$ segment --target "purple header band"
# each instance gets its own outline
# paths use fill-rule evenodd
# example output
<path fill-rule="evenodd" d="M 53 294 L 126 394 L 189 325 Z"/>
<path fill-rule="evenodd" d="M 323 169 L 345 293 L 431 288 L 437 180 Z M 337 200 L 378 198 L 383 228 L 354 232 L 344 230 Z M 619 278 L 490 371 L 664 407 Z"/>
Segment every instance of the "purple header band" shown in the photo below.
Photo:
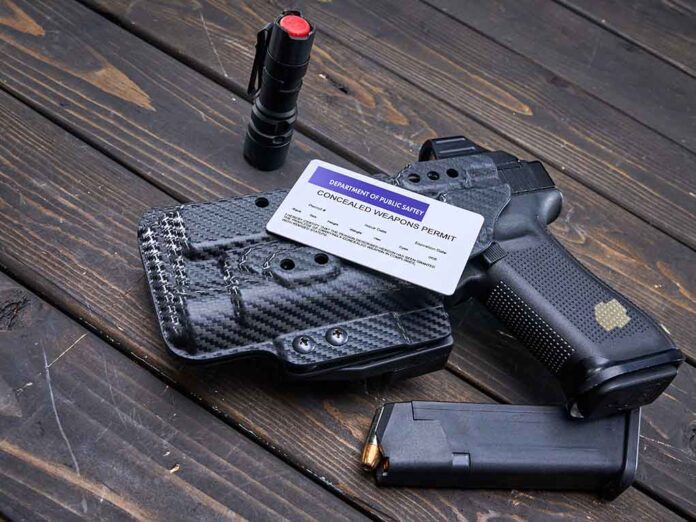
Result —
<path fill-rule="evenodd" d="M 429 204 L 400 194 L 353 178 L 349 176 L 319 166 L 308 181 L 313 184 L 367 203 L 420 222 L 424 217 L 429 207 Z"/>

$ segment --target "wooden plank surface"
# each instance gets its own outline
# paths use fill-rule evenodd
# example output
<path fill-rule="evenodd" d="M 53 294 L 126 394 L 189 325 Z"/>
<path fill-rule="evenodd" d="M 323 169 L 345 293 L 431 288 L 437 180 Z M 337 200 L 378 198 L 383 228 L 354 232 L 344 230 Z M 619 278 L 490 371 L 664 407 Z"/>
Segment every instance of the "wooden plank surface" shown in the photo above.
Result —
<path fill-rule="evenodd" d="M 256 171 L 241 160 L 245 122 L 250 110 L 247 103 L 183 65 L 113 27 L 111 23 L 71 0 L 37 2 L 1 0 L 0 4 L 1 82 L 3 86 L 60 121 L 99 149 L 147 175 L 149 180 L 178 197 L 184 190 L 190 198 L 201 200 L 273 188 L 279 183 L 290 184 L 298 168 L 303 169 L 305 158 L 321 155 L 339 163 L 341 159 L 300 135 L 295 137 L 293 151 L 284 168 L 270 176 Z M 123 34 L 132 45 L 118 45 Z"/>
<path fill-rule="evenodd" d="M 696 148 L 696 80 L 688 74 L 675 68 L 663 60 L 557 3 L 544 0 L 528 0 L 511 2 L 503 0 L 483 2 L 472 0 L 425 0 L 430 4 L 508 48 L 529 58 L 560 77 L 578 86 L 694 152 Z M 591 10 L 594 3 L 584 2 L 585 9 Z M 693 18 L 694 36 L 696 44 L 696 18 Z"/>
<path fill-rule="evenodd" d="M 298 134 L 284 172 L 262 173 L 251 170 L 242 159 L 238 148 L 250 106 L 184 67 L 74 3 L 64 2 L 58 15 L 53 3 L 17 2 L 25 18 L 51 36 L 51 41 L 0 24 L 0 57 L 0 80 L 6 88 L 117 158 L 149 180 L 183 200 L 213 199 L 247 191 L 288 186 L 311 158 L 316 157 L 352 166 Z M 303 95 L 313 101 L 303 113 L 316 132 L 341 143 L 347 157 L 361 156 L 370 170 L 395 171 L 416 157 L 419 142 L 433 136 L 465 133 L 488 147 L 526 155 L 520 148 L 425 93 L 416 91 L 406 82 L 325 37 L 317 42 L 312 68 Z M 696 360 L 696 324 L 690 319 L 696 308 L 693 299 L 695 282 L 685 276 L 692 261 L 692 252 L 554 169 L 551 173 L 566 197 L 565 214 L 552 228 L 568 249 L 595 272 L 657 317 L 673 334 L 679 346 Z M 63 53 L 60 48 L 80 47 L 102 56 L 105 64 L 147 95 L 154 110 L 146 111 L 73 74 L 80 64 L 82 55 Z M 213 166 L 205 170 L 156 151 L 167 143 L 178 143 L 190 158 L 206 158 L 214 149 L 225 152 L 205 160 Z M 226 32 L 220 29 L 224 13 L 209 21 L 208 33 L 222 60 L 234 60 L 237 54 L 225 50 Z M 246 10 L 234 19 L 242 28 L 230 25 L 228 33 L 251 39 L 258 23 L 255 18 L 245 22 Z M 188 49 L 210 48 L 201 31 L 186 30 L 181 37 Z M 170 5 L 153 4 L 161 8 L 158 17 L 175 26 L 178 20 Z M 352 71 L 357 80 L 347 83 L 350 94 L 345 94 L 321 76 L 347 82 Z M 224 62 L 230 75 L 243 76 L 236 61 Z M 175 86 L 180 79 L 187 86 L 188 98 L 177 97 Z M 195 119 L 195 125 L 182 132 L 181 122 Z M 206 100 L 195 112 L 191 100 Z M 131 12 L 136 14 L 143 4 L 136 4 Z M 196 139 L 198 132 L 206 139 Z"/>
<path fill-rule="evenodd" d="M 595 0 L 589 1 L 557 0 L 568 6 L 604 27 L 614 31 L 626 39 L 639 45 L 692 76 L 696 78 L 696 4 L 691 0 L 633 0 L 629 1 L 615 0 Z"/>
<path fill-rule="evenodd" d="M 340 141 L 350 157 L 361 156 L 372 161 L 371 168 L 394 172 L 415 157 L 420 141 L 432 136 L 463 133 L 494 149 L 501 149 L 527 156 L 524 151 L 426 93 L 414 91 L 408 83 L 376 66 L 343 46 L 324 37 L 316 42 L 313 63 L 302 96 L 311 100 L 302 112 L 309 126 L 336 141 Z M 683 276 L 692 262 L 691 251 L 678 245 L 556 170 L 552 170 L 552 175 L 566 196 L 566 211 L 563 220 L 554 225 L 554 231 L 571 251 L 602 277 L 657 316 L 673 333 L 680 347 L 693 357 L 696 351 L 691 340 L 696 338 L 696 327 L 690 317 L 696 309 L 693 299 L 693 282 Z M 208 33 L 230 77 L 236 75 L 241 82 L 239 52 L 230 52 L 228 34 L 251 41 L 258 21 L 254 18 L 241 25 L 250 16 L 242 8 L 233 20 L 223 12 L 207 6 Z M 190 24 L 200 23 L 200 18 L 186 17 L 179 7 L 157 5 L 147 20 L 135 17 L 141 8 L 139 3 L 130 12 L 136 27 L 156 27 L 165 30 L 185 20 Z M 182 32 L 179 40 L 183 48 L 199 56 L 208 63 L 204 49 L 210 49 L 204 32 L 188 30 Z M 339 91 L 322 77 L 345 83 L 349 94 Z M 400 114 L 404 122 L 395 125 L 394 114 Z M 407 135 L 407 128 L 416 129 L 415 133 Z M 351 71 L 358 80 L 350 80 Z M 652 258 L 658 253 L 664 254 L 658 259 Z"/>
<path fill-rule="evenodd" d="M 106 24 L 99 23 L 98 17 L 67 3 L 61 10 L 60 24 L 46 18 L 32 19 L 60 43 L 61 27 L 67 27 L 74 39 L 79 34 L 80 44 L 108 56 L 109 63 L 138 85 L 146 85 L 154 107 L 167 107 L 141 116 L 137 110 L 91 84 L 74 79 L 68 70 L 75 67 L 67 57 L 56 66 L 52 60 L 36 61 L 28 51 L 50 53 L 51 49 L 40 39 L 27 39 L 21 47 L 6 45 L 3 50 L 18 65 L 3 69 L 3 84 L 57 118 L 96 140 L 107 142 L 119 128 L 101 115 L 116 110 L 140 120 L 142 125 L 155 130 L 154 139 L 165 142 L 175 138 L 180 128 L 167 124 L 167 117 L 179 122 L 185 118 L 188 106 L 172 96 L 169 90 L 156 90 L 156 84 L 144 71 L 156 70 L 172 84 L 176 75 L 186 75 L 186 70 L 159 53 L 141 49 L 142 43 Z M 689 350 L 693 337 L 693 301 L 688 274 L 693 259 L 690 251 L 558 172 L 553 172 L 566 196 L 566 215 L 553 228 L 566 245 L 596 272 L 660 318 L 674 334 L 680 346 Z M 442 134 L 465 131 L 490 147 L 518 150 L 488 130 L 458 115 L 436 100 L 411 93 L 398 78 L 382 71 L 380 85 L 360 84 L 360 88 L 379 101 L 377 110 L 370 112 L 366 104 L 364 117 L 377 137 L 394 131 L 386 119 L 379 123 L 385 108 L 401 111 L 427 129 L 438 128 Z M 498 366 L 497 352 L 485 350 L 485 346 L 502 338 L 484 330 L 461 342 L 454 354 L 467 359 L 468 376 L 487 385 L 492 393 L 507 382 L 523 393 L 537 394 L 543 402 L 544 381 L 537 378 L 539 367 L 529 358 L 514 358 L 515 370 L 508 379 L 508 366 Z M 171 191 L 186 199 L 234 194 L 232 188 L 221 183 L 201 194 L 193 173 L 177 164 L 162 179 L 146 153 L 132 160 L 136 167 L 142 165 L 143 175 L 164 185 L 169 180 L 178 189 Z M 366 62 L 336 46 L 325 53 L 337 58 L 321 62 L 327 73 L 353 70 L 364 71 Z M 390 148 L 391 138 L 373 143 L 385 161 L 397 166 L 405 162 L 404 157 L 416 152 Z M 332 105 L 343 119 L 343 127 L 361 129 L 345 106 L 360 103 L 364 96 L 340 98 Z M 230 94 L 216 87 L 214 100 L 201 110 L 205 119 L 212 122 L 217 111 L 223 111 Z M 121 147 L 138 152 L 140 135 L 126 136 L 133 144 L 113 146 L 111 152 L 127 163 L 133 153 L 125 153 Z M 217 133 L 207 130 L 209 148 L 223 147 L 230 136 L 222 129 Z M 661 495 L 669 495 L 670 482 L 666 480 L 646 481 L 647 487 Z M 303 165 L 315 152 L 293 147 L 292 165 Z M 250 184 L 276 181 L 275 174 L 256 174 L 243 179 Z M 676 465 L 671 480 L 683 482 L 682 465 L 669 459 L 664 466 Z M 93 118 L 99 121 L 103 138 L 95 135 L 88 123 Z M 234 172 L 245 172 L 241 155 L 230 156 L 240 167 L 229 167 Z M 353 150 L 362 151 L 369 144 L 349 140 Z M 52 112 L 62 104 L 73 106 L 72 112 Z M 131 274 L 141 274 L 139 263 L 134 257 Z M 96 33 L 79 32 L 81 26 L 97 27 Z M 469 344 L 483 347 L 473 358 Z M 192 141 L 190 153 L 198 157 L 197 143 Z M 139 312 L 149 314 L 149 305 L 146 301 Z M 289 176 L 276 179 L 279 186 L 289 181 Z M 148 332 L 151 345 L 159 347 L 158 341 Z M 190 89 L 206 80 L 199 76 Z M 142 322 L 132 321 L 132 327 L 141 328 Z M 337 127 L 331 132 L 340 137 L 341 128 Z M 69 292 L 70 279 L 63 283 Z M 125 61 L 121 56 L 138 57 Z M 170 69 L 173 76 L 164 76 Z M 659 441 L 671 445 L 674 441 Z"/>
<path fill-rule="evenodd" d="M 696 368 L 687 364 L 681 367 L 678 375 L 668 389 L 652 404 L 643 409 L 640 458 L 637 479 L 641 486 L 686 513 L 696 514 L 696 497 L 693 480 L 696 475 L 696 447 L 694 433 L 696 426 Z M 560 388 L 555 380 L 538 378 L 546 370 L 516 340 L 506 335 L 492 336 L 491 329 L 504 332 L 504 328 L 479 305 L 467 303 L 450 314 L 457 327 L 455 334 L 455 349 L 449 359 L 449 367 L 467 379 L 472 381 L 498 400 L 516 404 L 532 403 L 543 404 L 564 402 Z M 484 374 L 478 368 L 489 368 Z"/>
<path fill-rule="evenodd" d="M 167 196 L 57 128 L 4 93 L 0 97 L 0 132 L 7 138 L 0 146 L 0 202 L 8 218 L 0 223 L 0 263 L 66 309 L 94 327 L 113 342 L 182 390 L 202 401 L 298 466 L 377 516 L 414 519 L 501 516 L 542 519 L 558 516 L 599 520 L 609 517 L 634 521 L 635 517 L 669 519 L 676 515 L 633 488 L 611 504 L 599 502 L 591 495 L 558 493 L 388 489 L 376 489 L 371 479 L 358 469 L 359 448 L 375 407 L 385 401 L 429 399 L 471 401 L 489 400 L 449 372 L 441 371 L 387 388 L 375 388 L 359 383 L 328 385 L 280 386 L 269 378 L 268 368 L 257 362 L 204 368 L 183 365 L 164 352 L 144 286 L 134 232 L 138 216 L 146 207 L 172 202 Z"/>
<path fill-rule="evenodd" d="M 301 2 L 307 15 L 325 30 L 315 46 L 314 67 L 323 42 L 336 37 L 343 52 L 359 53 L 408 81 L 412 91 L 420 89 L 447 103 L 450 110 L 458 109 L 621 205 L 692 247 L 696 245 L 696 232 L 688 224 L 695 219 L 690 175 L 696 168 L 696 156 L 606 104 L 572 86 L 566 81 L 417 0 L 372 2 L 355 0 L 339 2 Z M 132 5 L 126 1 L 84 0 L 119 19 L 130 30 L 135 30 L 192 63 L 207 62 L 208 71 L 222 81 L 235 79 L 238 90 L 246 85 L 256 31 L 266 20 L 277 15 L 278 6 L 265 3 L 248 3 L 240 0 L 221 3 L 174 4 L 145 2 Z M 321 81 L 333 87 L 333 97 L 340 99 L 345 93 L 355 98 L 365 94 L 358 82 L 379 85 L 381 74 L 363 76 L 347 69 L 342 75 L 308 76 L 300 105 L 302 118 L 315 113 L 314 121 L 335 118 L 331 97 L 318 103 L 308 93 L 311 83 Z M 391 120 L 404 136 L 417 136 L 424 129 L 405 115 L 402 107 L 391 113 Z M 367 146 L 375 136 L 360 126 Z M 362 107 L 352 107 L 354 113 L 366 114 Z M 343 144 L 343 140 L 334 138 L 334 143 Z"/>
<path fill-rule="evenodd" d="M 308 11 L 317 21 L 331 27 L 331 33 L 357 52 L 368 53 L 375 61 L 409 79 L 414 86 L 423 87 L 454 106 L 464 108 L 468 113 L 604 195 L 693 247 L 696 243 L 696 233 L 692 227 L 670 222 L 678 215 L 690 221 L 694 220 L 691 171 L 696 165 L 696 156 L 653 132 L 605 104 L 575 89 L 561 78 L 504 48 L 417 0 L 391 0 L 375 3 L 363 0 L 312 4 Z"/>
<path fill-rule="evenodd" d="M 12 520 L 138 519 L 143 520 L 211 520 L 292 518 L 357 520 L 363 517 L 358 512 L 137 365 L 61 313 L 0 272 L 0 428 L 0 505 L 3 513 Z"/>

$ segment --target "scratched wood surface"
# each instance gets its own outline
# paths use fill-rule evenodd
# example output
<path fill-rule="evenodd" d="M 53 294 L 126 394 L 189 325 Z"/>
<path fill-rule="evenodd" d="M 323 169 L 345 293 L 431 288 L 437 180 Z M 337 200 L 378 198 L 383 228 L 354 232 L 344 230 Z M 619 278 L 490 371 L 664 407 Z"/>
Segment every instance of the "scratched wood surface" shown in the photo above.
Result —
<path fill-rule="evenodd" d="M 513 1 L 497 0 L 482 2 L 471 0 L 425 0 L 430 4 L 508 48 L 520 53 L 549 70 L 582 88 L 692 151 L 696 151 L 696 97 L 692 94 L 696 87 L 693 76 L 676 68 L 641 47 L 611 32 L 558 3 L 544 0 L 529 0 Z M 686 18 L 692 26 L 694 41 L 696 45 L 696 13 L 687 13 Z M 664 9 L 668 9 L 667 3 L 661 3 Z M 623 2 L 628 11 L 628 2 Z"/>
<path fill-rule="evenodd" d="M 134 363 L 88 331 L 7 277 L 0 273 L 0 424 L 0 510 L 12 520 L 74 520 L 79 519 L 202 520 L 243 518 L 254 519 L 291 518 L 356 520 L 363 517 L 355 510 Z"/>
<path fill-rule="evenodd" d="M 588 95 L 569 81 L 506 49 L 448 16 L 417 0 L 387 0 L 380 2 L 353 0 L 332 3 L 312 2 L 309 11 L 319 22 L 332 27 L 332 34 L 356 52 L 367 53 L 383 66 L 404 76 L 415 86 L 424 87 L 436 96 L 505 134 L 508 138 L 614 201 L 693 247 L 696 243 L 696 233 L 690 225 L 694 220 L 692 171 L 696 163 L 696 156 L 598 99 Z M 667 222 L 685 219 L 685 224 Z M 670 176 L 663 175 L 666 168 L 670 170 Z"/>
<path fill-rule="evenodd" d="M 689 282 L 678 274 L 688 274 L 692 262 L 691 251 L 675 242 L 655 241 L 661 238 L 644 223 L 625 212 L 606 212 L 612 208 L 605 199 L 584 189 L 555 171 L 554 175 L 566 194 L 566 216 L 554 226 L 554 230 L 577 256 L 608 281 L 659 317 L 675 336 L 680 347 L 688 352 L 692 346 L 693 332 L 680 332 L 682 324 L 687 330 L 692 329 L 693 300 Z M 521 397 L 534 398 L 535 402 L 546 402 L 549 397 L 546 382 L 534 378 L 542 369 L 518 347 L 512 363 L 504 355 L 510 343 L 500 342 L 487 331 L 476 327 L 476 321 L 466 320 L 460 324 L 453 361 L 467 361 L 461 367 L 466 368 L 465 375 L 487 389 L 492 396 L 508 400 Z M 661 479 L 651 480 L 650 472 L 643 473 L 645 488 L 680 505 L 693 509 L 693 482 L 690 478 L 696 463 L 690 446 L 684 443 L 692 429 L 689 417 L 673 417 L 676 423 L 670 433 L 658 442 L 648 441 L 652 445 L 663 444 L 667 452 L 653 451 L 643 464 L 648 469 L 655 465 Z M 460 118 L 452 124 L 446 120 L 452 114 L 435 99 L 423 100 L 409 94 L 407 88 L 397 80 L 390 80 L 390 91 L 400 95 L 391 106 L 405 112 L 410 108 L 415 109 L 411 114 L 426 114 L 418 118 L 432 128 L 441 128 L 444 135 L 462 130 Z M 483 144 L 516 152 L 515 147 L 480 127 L 471 129 L 470 135 L 481 137 Z M 361 125 L 353 111 L 341 107 L 337 109 L 344 118 L 340 128 L 323 127 L 338 137 L 348 121 L 354 120 L 356 129 Z M 351 61 L 351 53 L 344 53 L 335 62 L 340 62 L 346 70 L 365 68 L 364 62 Z M 380 157 L 400 161 L 408 151 L 403 151 L 398 156 L 381 153 Z M 318 75 L 336 76 L 335 64 L 332 69 L 324 68 Z M 324 121 L 310 115 L 306 121 L 320 125 Z M 374 136 L 382 135 L 390 130 L 382 125 L 382 129 L 376 129 Z M 215 38 L 215 24 L 207 26 L 210 37 Z M 197 34 L 208 40 L 203 27 L 198 33 L 189 31 L 186 35 Z M 499 352 L 488 349 L 489 343 L 504 347 Z M 327 54 L 341 53 L 340 47 L 329 47 Z M 516 389 L 516 394 L 505 394 L 497 389 Z M 635 230 L 635 234 L 626 237 L 625 230 Z M 665 466 L 673 468 L 672 473 L 664 473 Z M 375 118 L 370 123 L 376 127 L 379 121 Z M 657 252 L 662 254 L 661 259 L 654 259 Z M 613 269 L 607 270 L 607 264 L 614 264 Z M 692 404 L 684 406 L 687 412 Z M 367 153 L 357 147 L 358 152 Z"/>
<path fill-rule="evenodd" d="M 696 78 L 696 3 L 692 0 L 670 0 L 662 1 L 640 0 L 623 1 L 619 0 L 594 0 L 590 3 L 577 0 L 559 0 L 563 3 L 604 27 L 620 35 L 627 40 L 639 45 L 669 63 Z"/>
<path fill-rule="evenodd" d="M 370 58 L 381 67 L 407 80 L 412 91 L 422 90 L 496 131 L 522 147 L 663 230 L 691 246 L 696 245 L 696 234 L 690 224 L 695 218 L 690 175 L 696 168 L 696 155 L 580 89 L 563 78 L 506 49 L 419 0 L 387 0 L 379 2 L 352 0 L 337 2 L 298 2 L 319 26 L 331 29 L 322 33 L 322 41 L 337 40 L 345 54 L 356 53 Z M 177 55 L 207 61 L 212 72 L 222 81 L 238 75 L 239 87 L 246 85 L 250 59 L 242 49 L 252 50 L 258 25 L 278 11 L 278 3 L 234 1 L 221 2 L 147 2 L 132 4 L 126 0 L 85 0 L 156 42 Z M 341 75 L 314 78 L 339 87 L 336 97 L 350 93 L 358 78 L 363 82 L 374 83 L 381 75 L 358 76 L 348 69 Z M 332 118 L 330 103 L 314 103 L 303 90 L 302 114 L 322 111 L 317 120 Z M 418 127 L 398 110 L 391 116 L 402 123 L 400 133 L 419 141 Z M 362 134 L 368 145 L 374 134 Z M 216 31 L 222 34 L 217 41 L 211 40 Z M 380 157 L 373 152 L 367 157 Z M 662 173 L 669 168 L 669 177 Z M 343 140 L 333 140 L 340 146 Z"/>
<path fill-rule="evenodd" d="M 149 45 L 74 2 L 23 2 L 3 0 L 0 4 L 0 86 L 67 130 L 63 132 L 14 101 L 6 99 L 3 135 L 8 136 L 0 198 L 5 227 L 0 224 L 0 264 L 63 309 L 96 329 L 107 340 L 184 393 L 199 400 L 227 422 L 257 439 L 339 498 L 350 500 L 367 515 L 407 518 L 508 515 L 524 518 L 629 516 L 656 519 L 672 516 L 666 509 L 633 488 L 609 507 L 587 495 L 467 492 L 377 491 L 356 466 L 356 455 L 372 409 L 385 400 L 421 399 L 546 402 L 560 397 L 554 385 L 537 378 L 544 371 L 479 310 L 458 313 L 457 343 L 448 370 L 387 389 L 347 385 L 317 391 L 312 386 L 281 390 L 254 364 L 202 372 L 184 367 L 163 353 L 145 291 L 133 233 L 138 215 L 147 207 L 179 200 L 206 199 L 289 185 L 309 158 L 318 157 L 356 168 L 393 171 L 414 157 L 420 140 L 439 134 L 466 133 L 485 145 L 529 156 L 537 151 L 510 135 L 507 122 L 484 121 L 466 106 L 463 112 L 355 50 L 350 39 L 320 35 L 303 96 L 301 131 L 296 138 L 291 158 L 282 173 L 257 174 L 240 159 L 240 134 L 250 106 L 239 95 L 246 80 L 254 33 L 263 20 L 279 11 L 277 5 L 209 2 L 139 2 L 127 4 L 85 1 L 153 44 Z M 553 231 L 589 267 L 651 312 L 672 331 L 680 347 L 693 354 L 693 259 L 691 250 L 559 171 L 551 171 L 566 196 L 566 214 Z M 681 514 L 694 513 L 694 368 L 688 367 L 665 395 L 645 412 L 638 486 Z M 91 151 L 91 146 L 118 161 L 124 168 Z M 621 99 L 603 100 L 617 108 Z M 301 433 L 317 442 L 312 448 Z M 486 393 L 470 387 L 459 376 Z"/>
<path fill-rule="evenodd" d="M 693 328 L 689 310 L 690 300 L 681 297 L 680 282 L 667 274 L 685 273 L 690 253 L 686 248 L 658 233 L 651 232 L 648 226 L 600 197 L 566 178 L 559 172 L 553 172 L 569 200 L 564 218 L 556 226 L 556 231 L 574 253 L 614 285 L 657 315 L 674 332 L 679 344 L 688 347 L 689 332 L 680 327 Z M 541 370 L 534 360 L 517 347 L 518 358 L 511 364 L 503 357 L 504 365 L 497 360 L 499 352 L 486 348 L 491 344 L 505 348 L 509 344 L 494 328 L 480 329 L 476 318 L 464 319 L 458 327 L 458 342 L 453 360 L 467 360 L 465 375 L 486 388 L 493 397 L 509 397 L 496 390 L 503 387 L 517 389 L 518 396 L 535 398 L 535 402 L 549 401 L 546 385 L 533 377 Z M 51 94 L 66 95 L 65 100 L 59 97 L 52 103 L 69 104 L 76 94 L 62 86 L 74 80 L 62 71 L 71 65 L 61 61 L 61 67 L 46 67 L 32 59 L 24 49 L 15 50 L 17 45 L 9 45 L 4 49 L 13 60 L 40 68 L 42 82 L 16 79 L 18 67 L 6 68 L 6 85 L 42 110 L 47 111 L 53 108 L 33 93 L 43 90 L 47 78 L 53 80 Z M 659 441 L 670 448 L 676 447 L 681 459 L 666 458 L 659 468 L 674 466 L 674 472 L 652 482 L 648 471 L 645 483 L 651 491 L 671 497 L 674 490 L 670 481 L 678 485 L 691 483 L 683 477 L 693 464 L 688 453 L 681 452 L 681 438 L 671 438 Z M 443 133 L 457 132 L 458 128 L 445 122 L 446 108 L 438 107 L 438 100 L 420 100 L 414 96 L 408 97 L 408 88 L 394 80 L 393 89 L 404 93 L 393 106 L 425 110 L 428 103 L 435 115 L 443 113 L 436 119 L 423 118 L 429 125 L 444 128 Z M 57 39 L 66 25 L 77 27 L 96 18 L 86 10 L 63 8 L 61 25 L 37 16 L 36 20 Z M 121 100 L 111 101 L 90 85 L 82 93 L 82 99 L 94 99 L 91 105 L 84 105 L 84 113 L 128 110 Z M 82 45 L 98 46 L 117 39 L 123 47 L 129 40 L 108 24 L 98 25 L 98 36 L 81 38 Z M 483 138 L 482 144 L 514 151 L 515 147 L 480 127 L 471 129 L 471 134 Z M 167 128 L 166 121 L 171 114 L 151 110 L 149 127 L 160 133 Z M 113 64 L 149 88 L 153 85 L 138 75 L 138 71 L 112 53 Z M 80 118 L 70 118 L 63 114 L 53 115 L 68 126 L 77 125 L 88 118 L 80 114 Z M 191 191 L 179 188 L 173 192 L 187 200 L 199 196 L 194 182 Z M 206 145 L 215 148 L 223 145 L 229 136 L 223 132 L 216 136 L 211 132 L 214 141 Z M 165 89 L 152 96 L 156 108 L 168 93 Z M 35 42 L 28 41 L 24 46 L 33 45 L 38 52 L 47 53 L 40 39 Z M 129 156 L 118 147 L 112 147 L 112 153 L 128 162 Z M 625 229 L 643 230 L 626 241 L 623 237 Z M 146 68 L 154 68 L 162 56 L 155 54 Z M 108 121 L 102 128 L 106 136 L 115 133 Z M 341 60 L 347 68 L 365 67 L 362 63 L 355 64 Z M 688 423 L 683 421 L 675 432 L 688 431 Z M 157 182 L 157 175 L 146 171 L 143 176 Z M 605 266 L 612 258 L 617 258 L 611 271 Z M 305 156 L 290 161 L 297 165 L 309 158 Z M 84 127 L 85 137 L 93 137 L 92 129 Z M 230 195 L 212 188 L 213 196 Z M 192 143 L 188 149 L 197 156 L 196 144 Z M 173 185 L 187 186 L 185 177 L 181 182 L 173 181 Z M 614 230 L 608 233 L 606 223 L 614 223 Z M 41 4 L 33 4 L 37 12 L 41 13 Z M 138 55 L 144 60 L 148 57 L 142 50 Z M 376 135 L 384 134 L 388 129 L 374 131 Z M 247 182 L 253 185 L 258 181 L 250 177 Z M 156 67 L 162 71 L 169 68 L 160 64 Z M 675 308 L 673 295 L 681 305 Z M 631 267 L 625 267 L 627 260 L 631 260 Z M 663 255 L 655 259 L 655 251 Z M 174 120 L 185 116 L 176 114 Z M 647 459 L 648 469 L 653 464 Z"/>
<path fill-rule="evenodd" d="M 420 141 L 439 135 L 464 134 L 475 138 L 482 145 L 530 157 L 524 150 L 425 92 L 414 92 L 413 86 L 329 38 L 324 37 L 315 43 L 312 68 L 303 90 L 302 120 L 314 135 L 318 133 L 347 149 L 350 157 L 359 157 L 367 170 L 395 172 L 415 157 Z M 568 249 L 602 277 L 657 316 L 675 336 L 680 347 L 696 359 L 696 349 L 689 340 L 696 337 L 696 326 L 690 318 L 696 308 L 693 301 L 693 281 L 681 276 L 687 274 L 692 252 L 581 185 L 560 171 L 552 169 L 551 173 L 566 197 L 565 216 L 552 227 Z M 242 43 L 230 43 L 230 36 L 252 46 L 260 17 L 271 16 L 274 8 L 259 4 L 251 14 L 240 5 L 234 18 L 230 15 L 233 2 L 228 2 L 224 11 L 216 5 L 205 5 L 205 15 L 185 4 L 138 4 L 129 10 L 117 1 L 103 5 L 112 10 L 118 7 L 129 16 L 122 21 L 134 30 L 150 28 L 161 38 L 169 36 L 181 47 L 170 51 L 184 52 L 211 73 L 219 69 L 218 57 L 229 78 L 245 84 L 247 71 L 244 60 L 236 50 Z M 29 90 L 21 85 L 17 86 L 11 75 L 7 82 L 21 94 Z M 7 46 L 5 52 L 25 61 L 30 59 Z M 41 71 L 65 82 L 62 71 Z M 182 24 L 200 29 L 173 31 Z M 207 30 L 203 29 L 201 16 L 205 16 Z M 89 39 L 90 44 L 99 45 L 98 41 Z M 378 86 L 372 78 L 380 78 Z M 278 180 L 279 187 L 287 180 Z M 626 230 L 636 231 L 627 236 Z"/>
<path fill-rule="evenodd" d="M 671 517 L 665 507 L 633 488 L 612 504 L 600 502 L 593 495 L 549 492 L 505 492 L 392 489 L 376 489 L 370 477 L 360 471 L 358 460 L 360 447 L 375 407 L 386 401 L 429 399 L 478 402 L 491 400 L 449 371 L 441 371 L 384 388 L 364 383 L 282 386 L 270 379 L 267 367 L 253 362 L 207 368 L 182 364 L 167 354 L 159 337 L 142 276 L 134 231 L 139 214 L 149 207 L 173 202 L 165 194 L 80 142 L 5 94 L 0 96 L 0 131 L 8 138 L 0 150 L 3 166 L 0 198 L 8 219 L 0 223 L 0 235 L 4 239 L 0 262 L 19 278 L 33 283 L 38 290 L 67 311 L 99 329 L 103 335 L 174 386 L 205 403 L 236 426 L 274 448 L 287 461 L 321 479 L 323 483 L 373 516 L 422 519 L 462 516 L 472 519 L 484 514 L 497 513 L 533 518 L 553 515 L 586 516 L 600 520 L 610 515 L 631 520 L 636 511 L 648 518 Z"/>
<path fill-rule="evenodd" d="M 298 135 L 292 156 L 283 169 L 272 176 L 261 175 L 239 159 L 242 153 L 243 122 L 248 115 L 248 106 L 232 93 L 204 79 L 194 71 L 119 30 L 106 20 L 72 1 L 29 2 L 29 1 L 0 2 L 0 38 L 2 42 L 2 84 L 20 98 L 40 107 L 40 111 L 61 122 L 89 143 L 146 176 L 153 183 L 176 195 L 182 191 L 199 200 L 272 188 L 279 182 L 291 183 L 290 173 L 294 173 L 307 158 L 322 155 L 340 163 L 340 159 L 310 140 Z M 112 42 L 108 45 L 101 38 L 102 33 Z M 118 42 L 125 37 L 123 46 Z"/>

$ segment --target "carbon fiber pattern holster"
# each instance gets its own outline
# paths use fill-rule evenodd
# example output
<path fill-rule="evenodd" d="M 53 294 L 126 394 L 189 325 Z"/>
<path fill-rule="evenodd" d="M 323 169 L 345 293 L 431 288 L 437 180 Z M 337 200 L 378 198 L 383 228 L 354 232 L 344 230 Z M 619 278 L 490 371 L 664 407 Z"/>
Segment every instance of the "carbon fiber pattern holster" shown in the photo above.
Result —
<path fill-rule="evenodd" d="M 265 225 L 287 193 L 276 191 L 215 202 L 149 210 L 142 218 L 139 229 L 140 247 L 149 285 L 164 340 L 172 354 L 194 361 L 209 361 L 248 355 L 273 356 L 287 375 L 305 378 L 362 378 L 386 373 L 394 377 L 411 376 L 443 367 L 452 345 L 449 319 L 440 296 L 410 284 L 355 265 L 321 251 L 266 233 Z M 483 214 L 485 221 L 472 255 L 477 255 L 490 245 L 496 218 L 510 199 L 510 188 L 498 178 L 495 163 L 487 157 L 466 157 L 412 164 L 394 178 L 380 175 L 381 179 Z M 418 185 L 413 179 L 433 177 L 437 170 L 441 179 Z"/>
<path fill-rule="evenodd" d="M 278 361 L 284 373 L 301 378 L 349 379 L 384 374 L 397 378 L 416 375 L 443 367 L 452 344 L 448 316 L 441 296 L 321 252 L 265 233 L 265 225 L 285 195 L 284 190 L 212 203 L 196 204 L 149 211 L 140 224 L 140 246 L 150 288 L 164 339 L 173 353 L 191 360 L 206 361 L 245 355 L 267 355 Z M 684 357 L 660 326 L 649 316 L 586 269 L 552 237 L 547 227 L 560 214 L 562 197 L 543 166 L 537 161 L 524 161 L 502 151 L 488 151 L 459 136 L 428 141 L 421 150 L 420 161 L 408 166 L 394 177 L 380 176 L 383 180 L 483 215 L 484 223 L 454 295 L 444 303 L 448 306 L 475 296 L 559 379 L 574 415 L 587 417 L 608 415 L 650 403 L 671 383 Z"/>

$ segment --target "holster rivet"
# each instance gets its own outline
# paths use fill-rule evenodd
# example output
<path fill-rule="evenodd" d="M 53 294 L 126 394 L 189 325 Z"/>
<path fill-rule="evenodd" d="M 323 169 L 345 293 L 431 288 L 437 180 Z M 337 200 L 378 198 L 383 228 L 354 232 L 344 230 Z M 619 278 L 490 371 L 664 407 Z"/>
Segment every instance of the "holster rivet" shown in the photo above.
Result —
<path fill-rule="evenodd" d="M 325 336 L 327 342 L 334 346 L 340 346 L 346 343 L 348 339 L 348 334 L 343 328 L 337 327 L 329 329 Z"/>
<path fill-rule="evenodd" d="M 299 336 L 294 339 L 292 344 L 295 351 L 304 354 L 311 352 L 314 348 L 315 344 L 312 338 L 307 336 Z"/>

